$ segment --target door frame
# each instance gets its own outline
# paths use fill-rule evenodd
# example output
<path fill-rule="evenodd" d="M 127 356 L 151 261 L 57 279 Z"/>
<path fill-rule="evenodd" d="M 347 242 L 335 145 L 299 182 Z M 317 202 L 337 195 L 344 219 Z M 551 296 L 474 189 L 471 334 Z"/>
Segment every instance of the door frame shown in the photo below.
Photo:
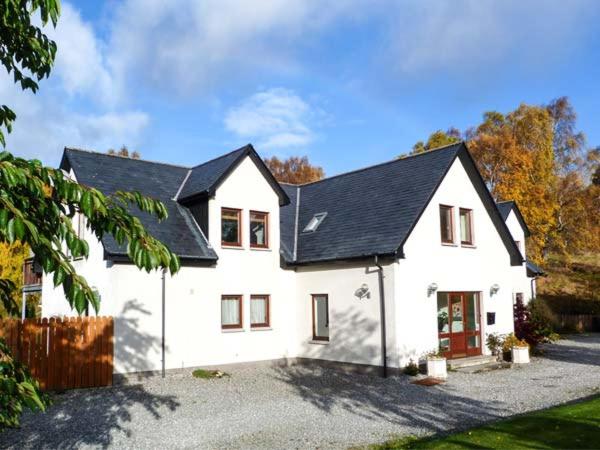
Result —
<path fill-rule="evenodd" d="M 477 356 L 483 354 L 482 329 L 482 291 L 441 291 L 436 297 L 437 302 L 440 294 L 446 294 L 448 301 L 448 333 L 440 333 L 438 324 L 438 349 L 440 339 L 449 338 L 449 351 L 441 352 L 447 359 L 462 358 L 460 357 Z M 464 352 L 458 353 L 452 351 L 452 313 L 450 297 L 459 295 L 461 298 L 461 303 L 463 314 L 463 332 L 456 334 L 462 334 L 464 337 Z M 475 294 L 478 312 L 476 319 L 479 326 L 477 331 L 468 331 L 467 326 L 467 303 L 466 298 L 467 294 Z M 469 348 L 468 343 L 468 336 L 478 336 L 479 347 Z M 436 302 L 436 315 L 439 307 Z"/>

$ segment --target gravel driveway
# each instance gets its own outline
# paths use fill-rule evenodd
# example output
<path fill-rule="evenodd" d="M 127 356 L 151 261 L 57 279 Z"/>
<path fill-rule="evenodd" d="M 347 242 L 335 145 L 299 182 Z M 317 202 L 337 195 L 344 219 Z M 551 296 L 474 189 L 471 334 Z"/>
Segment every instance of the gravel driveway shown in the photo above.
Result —
<path fill-rule="evenodd" d="M 533 358 L 529 365 L 479 374 L 450 373 L 447 383 L 432 387 L 416 386 L 405 376 L 384 379 L 363 375 L 352 375 L 333 370 L 301 367 L 282 368 L 262 366 L 232 370 L 230 379 L 198 380 L 186 375 L 170 375 L 166 379 L 150 378 L 142 384 L 74 391 L 55 396 L 55 404 L 44 414 L 26 414 L 21 429 L 0 433 L 0 446 L 13 448 L 70 447 L 161 448 L 185 447 L 220 448 L 337 448 L 382 441 L 401 434 L 422 434 L 467 427 L 487 421 L 584 397 L 600 391 L 600 334 L 573 337 L 547 347 L 545 357 Z"/>

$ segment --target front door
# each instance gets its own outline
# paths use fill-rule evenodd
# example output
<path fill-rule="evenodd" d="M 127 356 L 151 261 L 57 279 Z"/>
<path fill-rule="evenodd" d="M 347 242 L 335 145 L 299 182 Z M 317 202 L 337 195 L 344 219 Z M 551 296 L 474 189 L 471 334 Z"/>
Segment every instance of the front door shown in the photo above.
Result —
<path fill-rule="evenodd" d="M 478 292 L 439 292 L 437 299 L 437 315 L 439 339 L 439 351 L 449 359 L 477 355 L 481 355 L 480 316 L 480 296 Z"/>

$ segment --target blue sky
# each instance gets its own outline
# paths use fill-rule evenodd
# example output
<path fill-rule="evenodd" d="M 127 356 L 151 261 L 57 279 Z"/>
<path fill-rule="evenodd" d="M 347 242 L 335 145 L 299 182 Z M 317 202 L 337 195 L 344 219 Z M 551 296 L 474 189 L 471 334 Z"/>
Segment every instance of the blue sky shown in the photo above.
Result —
<path fill-rule="evenodd" d="M 262 156 L 306 155 L 330 175 L 390 159 L 409 150 L 417 140 L 425 139 L 431 132 L 453 126 L 463 130 L 478 123 L 484 110 L 512 111 L 520 103 L 543 104 L 559 96 L 569 96 L 579 115 L 578 126 L 587 136 L 590 147 L 600 145 L 600 26 L 600 1 L 494 1 L 488 0 L 418 1 L 360 0 L 214 1 L 110 0 L 62 3 L 63 11 L 57 30 L 47 30 L 60 47 L 52 78 L 41 82 L 39 94 L 20 93 L 5 75 L 0 76 L 0 98 L 19 114 L 14 131 L 7 139 L 10 151 L 56 165 L 65 145 L 102 151 L 125 144 L 139 151 L 143 158 L 193 165 L 251 142 Z"/>

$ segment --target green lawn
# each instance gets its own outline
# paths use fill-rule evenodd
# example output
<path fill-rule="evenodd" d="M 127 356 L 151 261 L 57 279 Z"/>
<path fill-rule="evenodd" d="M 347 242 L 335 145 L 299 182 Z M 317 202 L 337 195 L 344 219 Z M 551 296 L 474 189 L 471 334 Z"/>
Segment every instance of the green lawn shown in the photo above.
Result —
<path fill-rule="evenodd" d="M 394 449 L 459 449 L 490 448 L 494 449 L 535 448 L 543 449 L 547 448 L 572 449 L 576 448 L 587 449 L 600 448 L 600 395 L 591 399 L 578 403 L 565 405 L 516 417 L 511 419 L 440 438 L 403 438 L 371 447 L 373 450 Z"/>

